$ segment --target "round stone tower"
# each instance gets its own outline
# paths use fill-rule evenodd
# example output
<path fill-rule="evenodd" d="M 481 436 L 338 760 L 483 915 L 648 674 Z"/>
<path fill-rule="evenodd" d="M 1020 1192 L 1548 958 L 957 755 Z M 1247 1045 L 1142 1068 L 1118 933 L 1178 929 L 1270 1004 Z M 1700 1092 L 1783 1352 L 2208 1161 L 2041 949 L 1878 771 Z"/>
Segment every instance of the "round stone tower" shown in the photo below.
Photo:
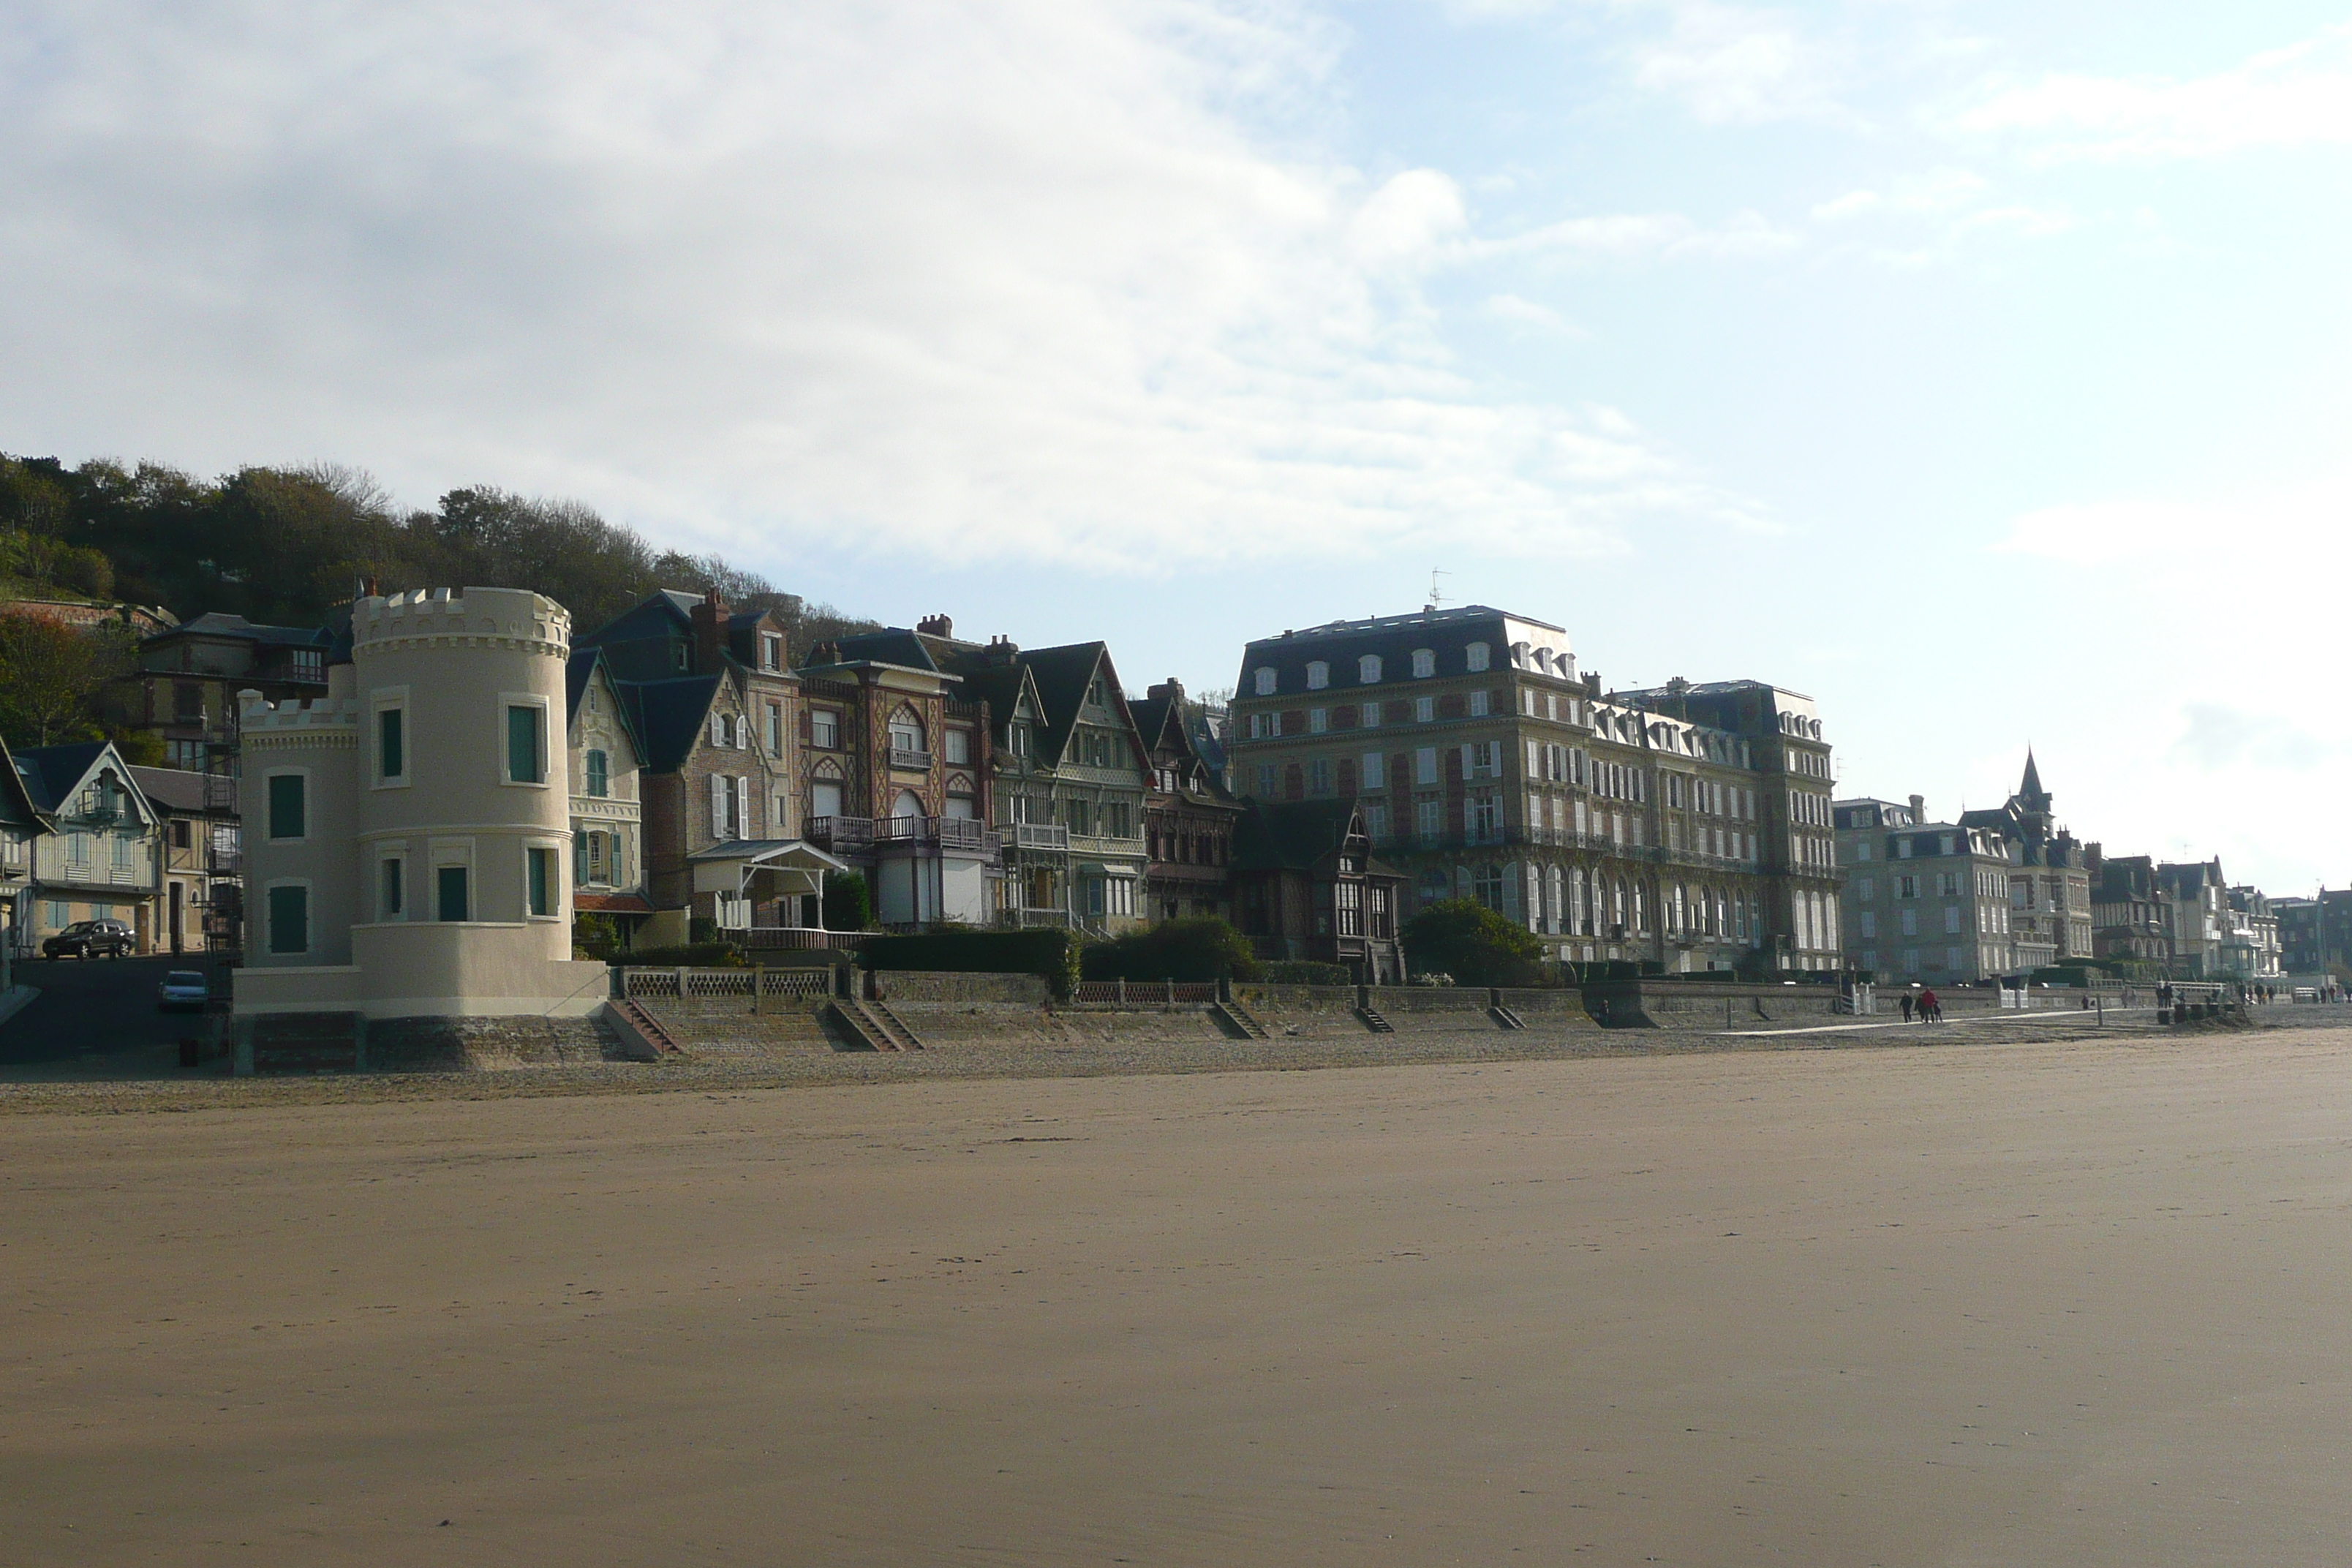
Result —
<path fill-rule="evenodd" d="M 520 928 L 530 935 L 518 948 L 543 960 L 568 959 L 570 952 L 569 816 L 564 741 L 569 614 L 552 600 L 530 591 L 476 587 L 365 596 L 352 605 L 352 656 L 361 750 L 357 825 L 362 883 L 370 890 L 374 922 Z"/>

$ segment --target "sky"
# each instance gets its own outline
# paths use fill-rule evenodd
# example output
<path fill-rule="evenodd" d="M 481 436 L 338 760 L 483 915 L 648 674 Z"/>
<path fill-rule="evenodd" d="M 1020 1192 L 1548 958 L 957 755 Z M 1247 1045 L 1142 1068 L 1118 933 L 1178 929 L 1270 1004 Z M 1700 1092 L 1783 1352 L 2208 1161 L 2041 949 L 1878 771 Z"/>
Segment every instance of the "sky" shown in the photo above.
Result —
<path fill-rule="evenodd" d="M 583 500 L 663 544 L 720 552 L 792 590 L 896 624 L 943 611 L 965 636 L 1108 642 L 1126 685 L 1231 686 L 1245 639 L 1333 619 L 1480 602 L 1558 624 L 1608 685 L 1759 678 L 1817 699 L 1846 795 L 1925 795 L 1935 816 L 2005 799 L 2031 743 L 2065 823 L 2114 853 L 2205 858 L 2280 894 L 2352 880 L 2352 766 L 2335 636 L 2352 574 L 2352 6 L 2291 4 L 1421 0 L 1328 5 L 1081 0 L 410 4 L 0 0 L 0 451 L 228 470 L 246 463 L 352 465 L 414 506 L 467 483 Z"/>

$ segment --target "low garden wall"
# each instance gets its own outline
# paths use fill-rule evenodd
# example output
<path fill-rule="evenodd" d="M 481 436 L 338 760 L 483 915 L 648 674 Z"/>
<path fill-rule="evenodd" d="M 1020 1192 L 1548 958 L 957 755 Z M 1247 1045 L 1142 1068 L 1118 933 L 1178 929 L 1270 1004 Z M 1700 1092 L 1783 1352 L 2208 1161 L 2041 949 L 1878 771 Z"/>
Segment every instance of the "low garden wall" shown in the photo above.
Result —
<path fill-rule="evenodd" d="M 1051 987 L 1045 978 L 1035 974 L 878 970 L 866 972 L 869 997 L 893 1004 L 1012 1004 L 1040 1007 L 1052 1000 Z"/>

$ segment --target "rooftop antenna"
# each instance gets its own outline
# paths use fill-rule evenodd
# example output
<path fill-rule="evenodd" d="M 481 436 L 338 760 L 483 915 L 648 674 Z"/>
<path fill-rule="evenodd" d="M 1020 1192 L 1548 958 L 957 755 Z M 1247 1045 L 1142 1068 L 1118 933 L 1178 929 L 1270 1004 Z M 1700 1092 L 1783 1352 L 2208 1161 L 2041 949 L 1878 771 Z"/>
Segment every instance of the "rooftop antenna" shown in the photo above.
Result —
<path fill-rule="evenodd" d="M 1424 613 L 1433 613 L 1445 602 L 1440 592 L 1437 580 L 1444 575 L 1451 575 L 1450 572 L 1433 568 L 1432 583 Z"/>

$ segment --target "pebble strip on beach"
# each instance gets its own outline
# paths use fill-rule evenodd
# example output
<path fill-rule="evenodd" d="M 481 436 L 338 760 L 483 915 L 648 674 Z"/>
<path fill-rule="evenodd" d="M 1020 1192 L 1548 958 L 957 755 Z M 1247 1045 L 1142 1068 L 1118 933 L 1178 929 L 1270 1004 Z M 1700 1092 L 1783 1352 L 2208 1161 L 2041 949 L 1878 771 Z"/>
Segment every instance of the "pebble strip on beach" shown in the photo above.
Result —
<path fill-rule="evenodd" d="M 1993 1045 L 2048 1039 L 2054 1027 L 2084 1039 L 2156 1034 L 2152 1018 L 2093 1025 L 2074 1014 L 2055 1013 L 1990 1020 L 1966 1027 L 1885 1026 L 1731 1035 L 1662 1030 L 1433 1034 L 1364 1037 L 1085 1044 L 951 1044 L 910 1053 L 717 1049 L 650 1064 L 614 1061 L 451 1072 L 304 1074 L 239 1079 L 213 1068 L 183 1076 L 22 1079 L 0 1082 L 0 1113 L 111 1113 L 615 1093 L 707 1091 L 929 1081 L 955 1079 L 1061 1078 L 1621 1058 L 1745 1050 L 1896 1048 L 1942 1045 Z M 2256 1016 L 2257 1026 L 2336 1025 L 2336 1008 Z"/>

